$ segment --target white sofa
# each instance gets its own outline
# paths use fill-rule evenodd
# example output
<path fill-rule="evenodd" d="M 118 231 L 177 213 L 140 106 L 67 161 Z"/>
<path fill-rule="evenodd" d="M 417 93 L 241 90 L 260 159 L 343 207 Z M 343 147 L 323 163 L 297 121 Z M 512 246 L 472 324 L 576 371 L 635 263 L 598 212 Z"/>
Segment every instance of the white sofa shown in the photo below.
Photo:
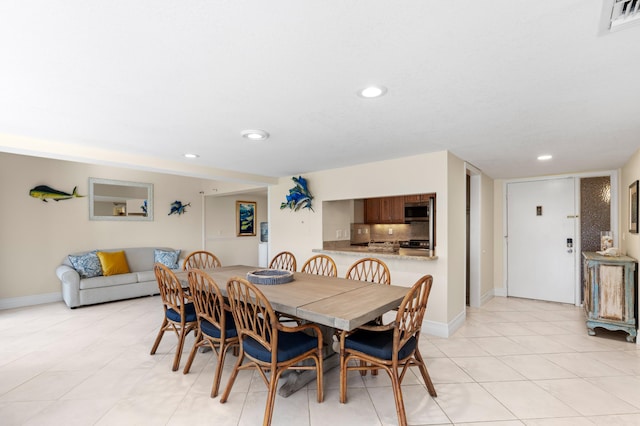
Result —
<path fill-rule="evenodd" d="M 100 250 L 106 252 L 124 251 L 130 272 L 122 274 L 84 278 L 75 270 L 68 256 L 64 258 L 61 265 L 56 268 L 56 275 L 61 280 L 63 300 L 70 308 L 118 300 L 158 294 L 159 290 L 153 269 L 155 261 L 155 250 L 176 251 L 172 249 L 160 247 L 138 247 L 134 248 L 127 248 Z M 76 256 L 91 253 L 88 251 L 71 254 Z M 178 258 L 177 265 L 182 265 L 182 259 Z"/>

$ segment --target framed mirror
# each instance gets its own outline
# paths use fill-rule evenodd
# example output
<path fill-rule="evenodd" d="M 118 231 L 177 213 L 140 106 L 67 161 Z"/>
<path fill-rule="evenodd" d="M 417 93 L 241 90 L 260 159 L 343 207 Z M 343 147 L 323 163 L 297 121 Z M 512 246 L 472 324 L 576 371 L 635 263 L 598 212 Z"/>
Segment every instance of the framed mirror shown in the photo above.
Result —
<path fill-rule="evenodd" d="M 89 220 L 141 221 L 153 221 L 153 184 L 123 181 L 89 177 Z"/>

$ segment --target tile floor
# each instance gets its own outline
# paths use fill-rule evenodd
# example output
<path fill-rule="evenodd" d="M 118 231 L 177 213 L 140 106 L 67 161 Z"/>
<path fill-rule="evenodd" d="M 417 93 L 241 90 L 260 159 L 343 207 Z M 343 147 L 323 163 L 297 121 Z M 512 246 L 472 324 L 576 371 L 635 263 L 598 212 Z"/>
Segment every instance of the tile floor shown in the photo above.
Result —
<path fill-rule="evenodd" d="M 160 299 L 156 296 L 69 310 L 63 303 L 0 311 L 0 425 L 18 425 L 256 425 L 261 423 L 267 391 L 257 375 L 248 371 L 240 376 L 226 405 L 209 397 L 214 364 L 212 352 L 198 354 L 189 375 L 170 371 L 176 336 L 166 334 L 155 357 L 148 354 L 161 321 Z M 439 397 L 430 398 L 418 375 L 409 372 L 402 387 L 410 425 L 640 425 L 640 346 L 626 342 L 624 333 L 599 331 L 596 337 L 587 336 L 582 309 L 573 306 L 519 299 L 495 298 L 479 309 L 468 309 L 466 325 L 449 339 L 424 335 L 420 344 Z M 338 403 L 338 368 L 326 372 L 324 403 L 316 403 L 315 383 L 287 398 L 277 396 L 273 425 L 367 425 L 391 425 L 397 423 L 390 383 L 386 375 L 360 377 L 357 372 L 349 377 L 348 404 Z M 189 338 L 185 352 L 194 340 Z M 227 369 L 222 380 L 226 385 Z M 230 355 L 228 365 L 236 359 Z"/>

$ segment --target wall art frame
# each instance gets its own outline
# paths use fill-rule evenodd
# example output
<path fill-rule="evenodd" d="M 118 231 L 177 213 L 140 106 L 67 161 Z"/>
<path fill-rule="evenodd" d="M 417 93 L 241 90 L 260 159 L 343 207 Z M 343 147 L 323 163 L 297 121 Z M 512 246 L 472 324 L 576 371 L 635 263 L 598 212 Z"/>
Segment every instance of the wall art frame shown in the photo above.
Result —
<path fill-rule="evenodd" d="M 250 201 L 236 201 L 236 218 L 237 236 L 256 236 L 256 225 L 257 203 Z"/>
<path fill-rule="evenodd" d="M 639 181 L 637 180 L 629 186 L 629 232 L 638 234 L 638 201 L 639 185 Z"/>

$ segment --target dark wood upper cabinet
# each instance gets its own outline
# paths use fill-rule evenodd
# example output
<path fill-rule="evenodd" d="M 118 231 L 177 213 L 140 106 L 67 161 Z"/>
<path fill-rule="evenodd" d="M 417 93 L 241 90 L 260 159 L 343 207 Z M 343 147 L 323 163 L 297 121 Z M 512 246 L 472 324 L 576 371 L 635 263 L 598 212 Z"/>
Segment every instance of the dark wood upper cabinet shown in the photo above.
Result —
<path fill-rule="evenodd" d="M 365 218 L 365 223 L 380 223 L 381 218 L 380 213 L 381 215 L 381 198 L 370 198 L 365 200 L 365 210 L 364 214 Z"/>
<path fill-rule="evenodd" d="M 396 197 L 369 198 L 365 200 L 365 223 L 379 224 L 382 223 L 404 223 L 404 205 L 405 201 L 404 196 L 400 196 Z"/>
<path fill-rule="evenodd" d="M 430 197 L 435 197 L 435 194 L 431 193 L 427 194 L 421 194 L 405 195 L 404 198 L 405 203 L 413 203 L 428 202 Z"/>

